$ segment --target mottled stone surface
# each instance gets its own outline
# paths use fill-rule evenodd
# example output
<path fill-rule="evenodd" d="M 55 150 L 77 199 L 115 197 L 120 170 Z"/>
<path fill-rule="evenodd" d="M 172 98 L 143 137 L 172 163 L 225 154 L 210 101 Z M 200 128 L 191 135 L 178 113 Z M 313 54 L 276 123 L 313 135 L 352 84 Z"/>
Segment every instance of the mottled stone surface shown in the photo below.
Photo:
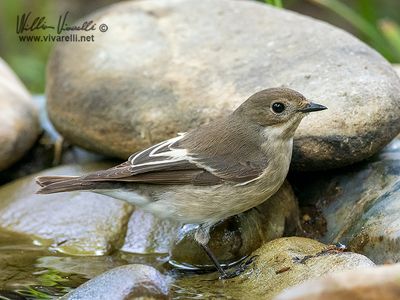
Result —
<path fill-rule="evenodd" d="M 34 143 L 40 132 L 37 110 L 31 98 L 31 96 L 22 83 L 4 61 L 0 57 L 0 118 L 1 122 L 0 131 L 0 171 L 4 170 L 20 159 L 30 148 Z"/>
<path fill-rule="evenodd" d="M 353 269 L 363 269 L 368 267 L 375 266 L 373 262 L 363 255 L 347 252 L 339 252 L 330 247 L 310 239 L 297 237 L 284 238 L 276 239 L 265 244 L 258 249 L 252 254 L 256 256 L 253 262 L 247 270 L 239 276 L 232 279 L 222 281 L 212 280 L 203 275 L 195 277 L 183 278 L 176 282 L 176 289 L 180 291 L 182 296 L 186 295 L 181 290 L 185 290 L 187 294 L 194 293 L 201 294 L 205 299 L 212 298 L 218 298 L 218 295 L 222 295 L 226 299 L 271 299 L 286 288 L 294 286 L 309 279 L 316 278 L 334 272 Z"/>
<path fill-rule="evenodd" d="M 41 175 L 77 175 L 111 166 L 104 163 L 97 163 L 81 166 L 71 165 L 50 169 L 32 176 L 28 176 L 4 185 L 0 189 L 0 226 L 8 230 L 32 235 L 41 243 L 48 244 L 52 249 L 70 254 L 85 255 L 98 255 L 107 253 L 122 245 L 128 220 L 133 208 L 128 204 L 106 196 L 88 192 L 77 192 L 42 195 L 35 194 L 39 187 L 35 182 L 35 177 Z"/>
<path fill-rule="evenodd" d="M 365 162 L 337 172 L 299 176 L 295 176 L 293 181 L 302 206 L 307 205 L 315 205 L 326 221 L 326 230 L 319 239 L 326 243 L 333 243 L 340 242 L 346 244 L 352 251 L 366 255 L 376 263 L 400 262 L 400 141 L 398 137 L 381 152 Z"/>
<path fill-rule="evenodd" d="M 255 1 L 205 0 L 150 0 L 118 3 L 84 18 L 109 25 L 107 32 L 93 31 L 95 43 L 58 43 L 49 62 L 47 78 L 48 110 L 53 123 L 67 139 L 83 147 L 109 155 L 125 158 L 135 151 L 229 113 L 253 93 L 267 87 L 286 86 L 302 92 L 305 96 L 329 107 L 326 111 L 311 115 L 303 121 L 296 135 L 294 146 L 293 168 L 305 170 L 333 168 L 350 164 L 369 157 L 392 139 L 400 130 L 400 81 L 393 69 L 379 54 L 349 34 L 320 21 L 284 10 L 279 10 Z"/>
<path fill-rule="evenodd" d="M 378 267 L 359 270 L 353 270 L 331 274 L 321 278 L 306 282 L 302 284 L 289 289 L 277 296 L 274 300 L 339 300 L 348 299 L 395 300 L 400 299 L 400 264 Z"/>
<path fill-rule="evenodd" d="M 96 277 L 85 283 L 73 291 L 61 298 L 64 300 L 85 300 L 83 299 L 103 300 L 146 299 L 169 299 L 168 295 L 169 287 L 169 279 L 164 276 L 155 269 L 149 266 L 136 264 L 131 265 L 126 265 L 112 269 Z"/>

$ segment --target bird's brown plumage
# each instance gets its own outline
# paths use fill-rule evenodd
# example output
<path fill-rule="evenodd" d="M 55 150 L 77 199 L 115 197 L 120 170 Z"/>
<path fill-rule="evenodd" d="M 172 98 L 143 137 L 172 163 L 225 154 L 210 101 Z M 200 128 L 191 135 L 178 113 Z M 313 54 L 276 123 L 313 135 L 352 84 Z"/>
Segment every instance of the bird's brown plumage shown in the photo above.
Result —
<path fill-rule="evenodd" d="M 258 137 L 259 126 L 241 126 L 240 121 L 223 119 L 189 132 L 170 145 L 168 149 L 160 148 L 160 154 L 164 150 L 187 150 L 187 159 L 162 163 L 161 157 L 151 157 L 150 153 L 157 145 L 131 156 L 129 160 L 115 167 L 105 170 L 94 172 L 84 176 L 72 178 L 68 177 L 46 176 L 37 178 L 38 184 L 42 186 L 38 193 L 49 193 L 85 189 L 96 189 L 96 183 L 105 182 L 129 182 L 157 184 L 169 184 L 180 185 L 184 184 L 201 185 L 215 185 L 227 181 L 241 183 L 259 177 L 268 162 L 253 140 Z M 212 133 L 213 139 L 209 140 L 204 139 Z M 98 184 L 99 187 L 104 187 L 104 184 Z M 227 143 L 231 147 L 224 147 Z"/>

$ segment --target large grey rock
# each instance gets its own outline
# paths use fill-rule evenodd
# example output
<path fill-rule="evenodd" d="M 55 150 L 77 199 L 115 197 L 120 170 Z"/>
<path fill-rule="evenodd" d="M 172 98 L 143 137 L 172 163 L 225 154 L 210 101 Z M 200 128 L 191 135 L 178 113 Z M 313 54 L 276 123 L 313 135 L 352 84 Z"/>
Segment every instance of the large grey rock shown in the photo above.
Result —
<path fill-rule="evenodd" d="M 0 131 L 0 171 L 5 169 L 20 159 L 34 143 L 38 136 L 40 131 L 37 110 L 33 102 L 29 93 L 7 64 L 0 58 L 0 118 L 1 122 Z"/>
<path fill-rule="evenodd" d="M 42 195 L 34 194 L 38 189 L 34 176 L 28 176 L 5 185 L 0 188 L 0 227 L 13 231 L 32 235 L 40 242 L 48 245 L 55 250 L 70 254 L 87 255 L 98 255 L 108 253 L 121 246 L 129 218 L 133 208 L 128 204 L 109 197 L 87 192 L 77 192 Z M 66 166 L 50 169 L 35 175 L 76 175 L 111 166 L 107 164 L 96 163 L 84 166 Z"/>
<path fill-rule="evenodd" d="M 266 242 L 289 233 L 295 232 L 299 224 L 299 212 L 296 198 L 289 184 L 286 182 L 277 193 L 265 202 L 257 207 L 244 213 L 226 220 L 214 228 L 211 233 L 210 247 L 221 262 L 232 262 L 249 254 Z M 121 250 L 128 252 L 145 254 L 160 253 L 171 253 L 171 263 L 179 265 L 201 266 L 210 265 L 210 260 L 199 245 L 195 242 L 193 236 L 196 225 L 182 225 L 170 220 L 162 220 L 139 209 L 135 209 L 130 219 L 124 245 Z"/>
<path fill-rule="evenodd" d="M 155 269 L 145 265 L 134 264 L 132 265 L 127 265 L 115 268 L 100 275 L 83 284 L 75 290 L 62 297 L 63 300 L 103 300 L 146 299 L 168 299 L 169 287 L 169 279 L 164 276 Z"/>
<path fill-rule="evenodd" d="M 310 239 L 297 237 L 292 237 L 288 238 L 282 238 L 271 241 L 265 244 L 253 253 L 256 257 L 253 262 L 247 270 L 239 276 L 232 279 L 220 281 L 216 280 L 211 280 L 205 276 L 189 277 L 185 277 L 178 280 L 175 285 L 180 296 L 184 298 L 192 294 L 202 295 L 207 299 L 214 299 L 220 296 L 221 290 L 226 299 L 270 299 L 285 289 L 296 285 L 312 278 L 316 278 L 334 272 L 355 269 L 363 269 L 369 267 L 374 266 L 374 263 L 366 257 L 355 253 L 337 251 L 331 247 Z"/>
<path fill-rule="evenodd" d="M 400 283 L 398 279 L 400 275 L 400 264 L 391 265 L 359 270 L 353 270 L 341 272 L 334 274 L 330 274 L 321 278 L 308 281 L 302 284 L 289 289 L 277 296 L 274 300 L 337 300 L 348 299 L 395 300 L 400 299 Z"/>
<path fill-rule="evenodd" d="M 390 65 L 376 52 L 349 34 L 320 21 L 253 1 L 209 0 L 147 0 L 121 3 L 105 8 L 83 19 L 92 19 L 98 24 L 108 24 L 107 32 L 93 31 L 94 43 L 58 43 L 49 62 L 47 77 L 48 109 L 51 118 L 58 130 L 69 140 L 83 147 L 106 154 L 125 158 L 132 153 L 149 145 L 229 113 L 254 92 L 268 87 L 287 86 L 302 92 L 305 96 L 329 107 L 327 111 L 311 115 L 302 122 L 295 138 L 293 164 L 296 169 L 323 169 L 344 166 L 369 157 L 392 139 L 400 130 L 400 81 Z"/>
<path fill-rule="evenodd" d="M 324 243 L 333 243 L 340 242 L 346 244 L 352 251 L 366 255 L 376 263 L 400 262 L 400 146 L 400 139 L 397 138 L 380 153 L 372 158 L 367 162 L 336 172 L 329 173 L 297 176 L 292 181 L 296 188 L 302 206 L 313 205 L 321 212 L 326 221 L 326 227 L 320 238 Z M 310 217 L 311 223 L 314 217 Z"/>

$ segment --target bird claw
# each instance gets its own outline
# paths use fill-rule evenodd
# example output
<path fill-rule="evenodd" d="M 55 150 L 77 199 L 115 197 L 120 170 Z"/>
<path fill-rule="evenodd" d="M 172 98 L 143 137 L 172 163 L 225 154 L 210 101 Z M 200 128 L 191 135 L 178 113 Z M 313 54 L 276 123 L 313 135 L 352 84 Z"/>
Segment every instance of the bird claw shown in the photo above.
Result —
<path fill-rule="evenodd" d="M 238 276 L 244 272 L 251 264 L 258 255 L 255 255 L 246 260 L 247 256 L 232 272 L 225 272 L 224 270 L 224 273 L 220 275 L 219 279 L 223 280 L 230 279 L 231 279 Z"/>

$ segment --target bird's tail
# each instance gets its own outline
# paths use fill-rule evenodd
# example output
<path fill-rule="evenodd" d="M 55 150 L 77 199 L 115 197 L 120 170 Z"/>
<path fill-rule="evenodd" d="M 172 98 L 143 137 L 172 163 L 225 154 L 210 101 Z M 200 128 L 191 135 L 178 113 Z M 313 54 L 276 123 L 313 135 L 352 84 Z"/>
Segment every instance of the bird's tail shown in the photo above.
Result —
<path fill-rule="evenodd" d="M 95 182 L 90 182 L 82 180 L 80 176 L 41 176 L 36 178 L 36 183 L 42 187 L 35 193 L 40 194 L 49 194 L 61 192 L 66 192 L 80 190 L 90 190 L 93 186 Z"/>

